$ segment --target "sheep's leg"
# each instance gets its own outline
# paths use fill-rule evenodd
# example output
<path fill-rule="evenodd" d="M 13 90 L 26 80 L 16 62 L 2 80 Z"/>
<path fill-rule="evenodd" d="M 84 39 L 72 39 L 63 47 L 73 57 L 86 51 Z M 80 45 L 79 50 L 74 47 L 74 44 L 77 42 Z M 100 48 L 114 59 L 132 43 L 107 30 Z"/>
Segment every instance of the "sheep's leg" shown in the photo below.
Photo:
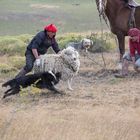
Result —
<path fill-rule="evenodd" d="M 72 80 L 72 78 L 68 79 L 67 83 L 68 81 L 68 88 L 69 90 L 73 90 L 71 86 Z"/>

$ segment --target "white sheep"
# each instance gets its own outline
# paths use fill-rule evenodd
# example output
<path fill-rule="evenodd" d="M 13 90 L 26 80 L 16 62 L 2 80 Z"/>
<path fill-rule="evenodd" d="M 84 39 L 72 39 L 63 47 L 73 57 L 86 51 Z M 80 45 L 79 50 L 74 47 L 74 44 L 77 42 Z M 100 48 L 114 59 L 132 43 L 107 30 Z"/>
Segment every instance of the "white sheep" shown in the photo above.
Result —
<path fill-rule="evenodd" d="M 78 51 L 85 50 L 86 53 L 88 49 L 92 46 L 93 46 L 93 41 L 89 39 L 85 38 L 83 39 L 79 42 L 70 42 L 65 46 L 68 47 L 70 46 L 76 49 Z"/>
<path fill-rule="evenodd" d="M 78 73 L 80 65 L 79 54 L 74 48 L 70 47 L 69 47 L 65 49 L 64 49 L 58 54 L 49 54 L 41 55 L 40 57 L 41 61 L 41 65 L 39 67 L 36 65 L 36 61 L 34 64 L 34 69 L 33 67 L 34 73 L 35 73 L 50 71 L 52 71 L 54 73 L 60 72 L 61 74 L 61 78 L 63 81 L 67 81 L 68 85 L 68 89 L 71 90 L 73 90 L 71 86 L 72 80 L 74 76 Z"/>

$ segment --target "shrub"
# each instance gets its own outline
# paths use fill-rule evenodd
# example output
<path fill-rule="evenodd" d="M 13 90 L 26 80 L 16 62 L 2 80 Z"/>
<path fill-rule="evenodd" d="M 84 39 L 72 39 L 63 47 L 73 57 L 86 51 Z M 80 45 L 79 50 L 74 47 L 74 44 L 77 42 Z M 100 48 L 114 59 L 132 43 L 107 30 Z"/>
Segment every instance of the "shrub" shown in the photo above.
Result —
<path fill-rule="evenodd" d="M 89 38 L 93 41 L 93 45 L 89 50 L 89 51 L 94 52 L 107 52 L 113 49 L 114 49 L 115 45 L 115 42 L 113 41 L 113 37 L 111 33 L 105 32 L 107 33 L 102 34 L 98 33 L 91 34 L 90 37 L 88 34 L 87 38 Z"/>
<path fill-rule="evenodd" d="M 22 41 L 19 39 L 11 37 L 2 37 L 4 38 L 0 38 L 0 54 L 2 55 L 6 54 L 13 55 L 17 54 L 22 55 L 24 55 L 25 49 L 26 44 Z"/>
<path fill-rule="evenodd" d="M 17 36 L 17 40 L 18 39 L 22 41 L 27 45 L 28 45 L 33 37 L 33 36 L 28 34 L 25 34 Z"/>
<path fill-rule="evenodd" d="M 97 52 L 108 51 L 114 47 L 113 44 L 113 40 L 112 42 L 113 37 L 112 34 L 108 33 L 104 33 L 102 37 L 100 33 L 95 33 L 90 35 L 71 33 L 60 36 L 58 36 L 57 39 L 59 45 L 61 49 L 65 48 L 68 43 L 71 42 L 79 42 L 84 38 L 90 38 L 94 43 L 93 47 L 88 50 L 92 52 Z M 25 35 L 15 36 L 8 36 L 0 37 L 0 54 L 2 55 L 6 54 L 11 55 L 17 55 L 24 56 L 26 48 L 33 36 L 32 35 L 24 34 Z M 49 53 L 52 53 L 52 51 L 50 48 Z"/>
<path fill-rule="evenodd" d="M 57 38 L 59 45 L 60 46 L 62 47 L 60 48 L 65 48 L 68 43 L 71 42 L 79 42 L 82 38 L 82 36 L 77 34 L 71 33 L 69 34 L 68 34 L 58 37 L 58 40 Z"/>
<path fill-rule="evenodd" d="M 17 69 L 13 67 L 10 66 L 10 65 L 3 63 L 1 63 L 0 66 L 0 73 L 7 73 L 15 71 L 17 71 Z"/>
<path fill-rule="evenodd" d="M 21 69 L 25 64 L 25 57 L 19 56 L 13 56 L 9 58 L 10 63 L 13 67 L 17 69 Z"/>

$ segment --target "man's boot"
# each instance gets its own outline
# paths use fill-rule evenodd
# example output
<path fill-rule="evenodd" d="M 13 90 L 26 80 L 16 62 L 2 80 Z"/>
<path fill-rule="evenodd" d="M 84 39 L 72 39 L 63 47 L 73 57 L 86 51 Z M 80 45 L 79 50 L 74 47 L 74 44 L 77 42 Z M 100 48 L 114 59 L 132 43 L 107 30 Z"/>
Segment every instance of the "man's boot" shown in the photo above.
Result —
<path fill-rule="evenodd" d="M 24 68 L 22 68 L 19 73 L 15 76 L 15 78 L 19 78 L 19 77 L 23 76 L 29 72 L 26 72 Z"/>

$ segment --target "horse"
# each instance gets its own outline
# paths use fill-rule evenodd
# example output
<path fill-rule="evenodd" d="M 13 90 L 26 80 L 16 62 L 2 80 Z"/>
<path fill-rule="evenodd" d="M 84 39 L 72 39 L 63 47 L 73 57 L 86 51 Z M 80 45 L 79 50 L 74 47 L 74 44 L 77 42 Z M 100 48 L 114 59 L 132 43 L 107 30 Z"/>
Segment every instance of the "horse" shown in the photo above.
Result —
<path fill-rule="evenodd" d="M 125 1 L 123 0 L 96 0 L 96 3 L 100 18 L 104 17 L 103 18 L 106 22 L 107 24 L 109 20 L 109 23 L 110 29 L 112 33 L 114 33 L 117 37 L 118 42 L 119 46 L 120 57 L 120 61 L 122 61 L 123 54 L 125 53 L 125 35 L 126 37 L 129 29 L 130 29 L 129 25 L 129 21 L 131 14 L 131 10 L 130 8 L 125 6 Z M 135 18 L 135 24 L 136 28 L 140 29 L 140 6 L 137 6 L 135 10 L 134 16 Z"/>

